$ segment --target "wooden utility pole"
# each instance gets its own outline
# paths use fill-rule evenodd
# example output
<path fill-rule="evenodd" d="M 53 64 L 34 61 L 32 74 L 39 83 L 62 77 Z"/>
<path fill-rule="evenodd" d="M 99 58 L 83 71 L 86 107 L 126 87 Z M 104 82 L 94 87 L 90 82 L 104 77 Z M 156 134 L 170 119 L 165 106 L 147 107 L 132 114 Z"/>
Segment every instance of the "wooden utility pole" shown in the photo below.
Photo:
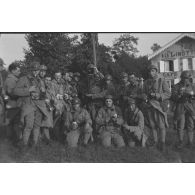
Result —
<path fill-rule="evenodd" d="M 97 68 L 97 55 L 96 51 L 97 39 L 97 33 L 93 33 L 91 34 L 92 38 L 93 50 L 93 58 L 94 64 Z"/>

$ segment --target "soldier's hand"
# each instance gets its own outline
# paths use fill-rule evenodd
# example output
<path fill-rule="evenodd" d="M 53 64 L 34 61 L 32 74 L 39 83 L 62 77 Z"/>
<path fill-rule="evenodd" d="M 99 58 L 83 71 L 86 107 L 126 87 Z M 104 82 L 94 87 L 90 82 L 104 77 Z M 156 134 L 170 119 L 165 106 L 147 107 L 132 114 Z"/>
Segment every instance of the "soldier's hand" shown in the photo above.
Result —
<path fill-rule="evenodd" d="M 129 130 L 129 126 L 127 124 L 123 124 L 123 128 L 127 130 Z"/>
<path fill-rule="evenodd" d="M 153 98 L 157 97 L 156 96 L 156 94 L 154 93 L 150 93 L 150 96 Z"/>

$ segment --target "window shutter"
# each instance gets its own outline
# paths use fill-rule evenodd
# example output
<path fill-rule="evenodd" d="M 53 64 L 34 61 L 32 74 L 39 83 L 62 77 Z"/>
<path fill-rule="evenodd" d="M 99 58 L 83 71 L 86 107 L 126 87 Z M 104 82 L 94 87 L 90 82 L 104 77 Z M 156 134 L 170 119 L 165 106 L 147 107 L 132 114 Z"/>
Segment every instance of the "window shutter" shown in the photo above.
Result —
<path fill-rule="evenodd" d="M 192 65 L 194 71 L 195 69 L 195 58 L 192 58 Z"/>
<path fill-rule="evenodd" d="M 188 70 L 188 59 L 183 59 L 183 70 Z"/>
<path fill-rule="evenodd" d="M 174 62 L 174 71 L 179 71 L 179 59 L 175 59 Z"/>
<path fill-rule="evenodd" d="M 165 65 L 164 61 L 160 61 L 160 72 L 165 72 Z"/>

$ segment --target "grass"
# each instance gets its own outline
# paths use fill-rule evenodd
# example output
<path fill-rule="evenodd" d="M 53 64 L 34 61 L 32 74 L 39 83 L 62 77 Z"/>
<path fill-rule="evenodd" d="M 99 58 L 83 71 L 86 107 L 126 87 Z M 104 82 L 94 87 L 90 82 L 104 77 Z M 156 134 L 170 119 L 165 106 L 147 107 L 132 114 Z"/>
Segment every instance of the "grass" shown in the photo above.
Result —
<path fill-rule="evenodd" d="M 79 146 L 76 148 L 69 148 L 63 144 L 53 141 L 51 145 L 45 145 L 44 143 L 40 143 L 38 150 L 30 149 L 25 153 L 23 153 L 8 140 L 3 136 L 1 136 L 0 141 L 0 162 L 27 162 L 36 163 L 40 162 L 49 163 L 152 163 L 187 162 L 195 162 L 195 149 L 184 148 L 180 150 L 175 149 L 175 144 L 177 140 L 176 131 L 170 128 L 169 128 L 167 132 L 167 151 L 163 153 L 154 148 L 143 148 L 139 147 L 131 148 L 127 147 L 121 148 L 117 148 L 113 147 L 109 148 L 105 148 L 98 144 L 90 143 L 87 147 Z"/>

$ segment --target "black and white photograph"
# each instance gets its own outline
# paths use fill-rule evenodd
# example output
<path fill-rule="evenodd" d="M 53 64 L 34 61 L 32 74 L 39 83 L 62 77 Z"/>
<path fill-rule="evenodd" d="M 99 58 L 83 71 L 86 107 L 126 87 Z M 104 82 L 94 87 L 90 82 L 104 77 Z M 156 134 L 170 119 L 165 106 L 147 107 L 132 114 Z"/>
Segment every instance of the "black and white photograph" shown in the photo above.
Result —
<path fill-rule="evenodd" d="M 194 124 L 195 115 L 195 33 L 191 32 L 185 33 L 133 33 L 129 32 L 119 33 L 81 32 L 75 33 L 53 32 L 28 33 L 0 33 L 0 148 L 0 162 L 42 163 L 136 163 L 195 162 Z"/>

